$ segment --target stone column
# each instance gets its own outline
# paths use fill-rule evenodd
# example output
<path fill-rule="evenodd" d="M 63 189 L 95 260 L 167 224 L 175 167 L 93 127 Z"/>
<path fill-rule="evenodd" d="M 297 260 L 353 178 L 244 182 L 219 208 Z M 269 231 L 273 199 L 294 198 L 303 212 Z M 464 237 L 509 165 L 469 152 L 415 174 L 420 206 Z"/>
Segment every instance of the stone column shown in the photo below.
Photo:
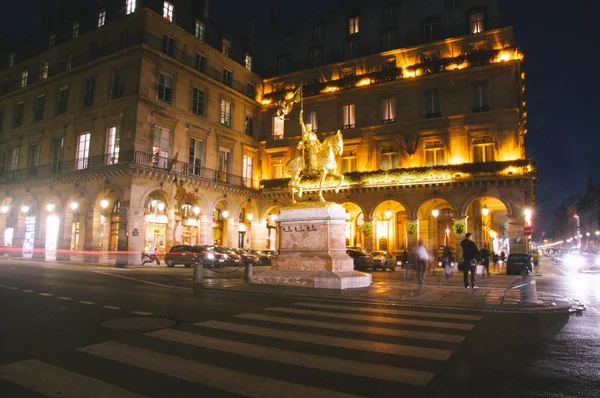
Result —
<path fill-rule="evenodd" d="M 457 261 L 458 262 L 462 260 L 463 256 L 462 247 L 460 246 L 460 242 L 464 239 L 467 232 L 467 219 L 466 217 L 460 218 L 456 217 L 458 218 L 455 218 L 455 224 L 462 224 L 464 227 L 462 231 L 463 232 L 457 233 L 459 232 L 454 232 L 456 248 L 455 261 Z"/>
<path fill-rule="evenodd" d="M 507 237 L 509 238 L 510 246 L 510 252 L 514 252 L 527 253 L 527 237 L 523 235 L 522 230 L 525 225 L 524 219 L 519 216 L 508 217 L 508 224 Z M 506 253 L 507 255 L 510 253 Z"/>
<path fill-rule="evenodd" d="M 129 225 L 128 221 L 130 201 L 128 200 L 121 200 L 121 204 L 119 218 L 117 253 L 115 266 L 122 267 L 131 264 L 135 264 L 135 261 L 140 259 L 132 254 L 128 254 L 129 246 L 129 238 L 128 234 L 129 230 Z"/>
<path fill-rule="evenodd" d="M 167 211 L 168 221 L 167 226 L 165 234 L 165 245 L 166 251 L 175 244 L 180 244 L 183 242 L 175 242 L 175 232 L 176 224 L 175 220 L 174 211 L 172 207 Z"/>
<path fill-rule="evenodd" d="M 207 214 L 203 214 L 199 216 L 198 229 L 198 245 L 208 245 L 212 244 L 212 215 L 210 218 Z"/>
<path fill-rule="evenodd" d="M 374 241 L 376 238 L 376 231 L 373 230 L 377 226 L 373 223 L 373 219 L 369 218 L 363 218 L 364 224 L 362 225 L 369 223 L 371 224 L 371 229 L 369 234 L 364 234 L 363 232 L 364 244 L 364 248 L 367 252 L 371 252 L 373 249 L 374 245 Z M 344 238 L 345 240 L 345 235 Z"/>
<path fill-rule="evenodd" d="M 83 258 L 85 263 L 98 263 L 100 254 L 98 246 L 93 243 L 98 241 L 98 237 L 94 235 L 99 235 L 99 230 L 96 225 L 99 224 L 99 218 L 97 223 L 95 223 L 94 210 L 88 209 L 85 215 L 85 229 L 84 242 L 83 246 L 84 254 Z"/>
<path fill-rule="evenodd" d="M 251 222 L 250 231 L 246 233 L 250 233 L 250 242 L 248 248 L 260 249 L 266 247 L 267 236 L 267 232 L 266 223 L 262 223 L 254 220 Z"/>
<path fill-rule="evenodd" d="M 226 242 L 221 243 L 225 246 L 230 247 L 237 247 L 238 233 L 239 230 L 237 217 L 231 216 L 227 219 L 227 230 L 223 232 L 226 237 Z"/>
<path fill-rule="evenodd" d="M 141 253 L 144 249 L 145 233 L 145 222 L 143 209 L 139 208 L 134 208 L 130 206 L 127 219 L 129 228 L 128 241 L 129 265 L 141 263 Z"/>
<path fill-rule="evenodd" d="M 61 213 L 57 212 L 56 214 L 63 223 L 59 226 L 59 231 L 57 241 L 57 255 L 56 257 L 57 261 L 70 261 L 71 229 L 72 231 L 73 217 L 73 213 Z"/>
<path fill-rule="evenodd" d="M 407 218 L 406 220 L 407 226 L 407 251 L 410 253 L 411 250 L 417 245 L 419 237 L 419 230 L 420 226 L 419 219 L 417 218 L 411 219 Z M 410 228 L 409 225 L 412 225 L 410 224 L 415 225 L 415 231 L 411 236 L 410 232 Z"/>

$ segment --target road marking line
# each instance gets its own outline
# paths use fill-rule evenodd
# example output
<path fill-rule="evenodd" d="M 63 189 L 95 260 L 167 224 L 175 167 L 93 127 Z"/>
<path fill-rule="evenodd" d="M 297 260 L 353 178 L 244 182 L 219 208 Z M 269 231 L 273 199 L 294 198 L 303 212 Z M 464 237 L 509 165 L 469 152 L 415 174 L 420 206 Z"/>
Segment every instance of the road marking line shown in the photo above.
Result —
<path fill-rule="evenodd" d="M 57 299 L 64 300 L 68 300 L 66 301 L 70 300 L 74 300 L 72 298 L 68 297 L 57 297 Z"/>
<path fill-rule="evenodd" d="M 13 290 L 19 290 L 19 288 L 17 287 L 8 287 L 8 289 Z"/>
<path fill-rule="evenodd" d="M 193 290 L 192 288 L 175 286 L 167 285 L 154 282 L 147 281 L 135 278 L 123 276 L 124 275 L 116 275 L 108 272 L 94 271 L 93 272 L 118 278 L 126 279 L 152 285 L 168 288 L 180 289 L 189 290 Z"/>
<path fill-rule="evenodd" d="M 240 355 L 297 366 L 335 372 L 420 386 L 426 386 L 436 374 L 428 372 L 376 364 L 310 354 L 227 340 L 219 339 L 171 329 L 165 329 L 149 333 L 145 335 L 161 339 Z"/>
<path fill-rule="evenodd" d="M 96 303 L 89 301 L 78 301 L 78 303 L 89 305 L 93 305 Z"/>
<path fill-rule="evenodd" d="M 448 350 L 418 347 L 414 346 L 383 343 L 374 341 L 353 339 L 327 336 L 267 328 L 216 321 L 207 321 L 194 324 L 199 326 L 248 334 L 289 340 L 322 345 L 353 349 L 403 356 L 422 358 L 443 361 L 447 360 L 454 351 Z"/>
<path fill-rule="evenodd" d="M 131 313 L 138 314 L 138 315 L 149 316 L 154 314 L 152 313 L 140 311 L 131 311 Z"/>
<path fill-rule="evenodd" d="M 113 310 L 120 310 L 121 308 L 122 307 L 110 306 L 103 306 L 103 308 L 105 308 Z"/>
<path fill-rule="evenodd" d="M 6 365 L 0 367 L 0 377 L 8 381 L 28 389 L 49 397 L 81 397 L 86 396 L 120 398 L 126 398 L 143 397 L 143 396 L 107 383 L 36 360 L 25 360 L 18 362 Z"/>
<path fill-rule="evenodd" d="M 93 355 L 173 377 L 217 389 L 249 397 L 265 397 L 270 396 L 284 398 L 300 397 L 323 398 L 349 398 L 357 396 L 348 394 L 284 381 L 230 370 L 181 358 L 110 341 L 81 348 L 77 350 Z"/>
<path fill-rule="evenodd" d="M 437 333 L 398 329 L 394 329 L 357 325 L 342 324 L 335 322 L 327 322 L 274 316 L 261 314 L 246 313 L 235 315 L 235 317 L 246 319 L 257 320 L 272 323 L 277 323 L 300 326 L 304 326 L 325 329 L 340 331 L 357 332 L 362 333 L 419 339 L 433 341 L 439 341 L 453 343 L 460 343 L 464 340 L 465 336 L 453 334 Z"/>
<path fill-rule="evenodd" d="M 482 320 L 481 316 L 458 314 L 418 311 L 414 311 L 390 309 L 355 307 L 351 306 L 335 305 L 312 303 L 298 302 L 293 305 L 308 307 L 326 309 L 336 309 L 353 311 L 377 313 L 393 315 L 406 315 L 424 317 L 428 317 L 450 319 L 470 320 L 477 321 Z"/>
<path fill-rule="evenodd" d="M 23 290 L 23 292 L 28 293 L 35 293 L 35 291 L 31 290 Z"/>
<path fill-rule="evenodd" d="M 0 285 L 0 287 L 6 287 L 6 285 Z"/>
<path fill-rule="evenodd" d="M 359 320 L 363 321 L 407 325 L 411 325 L 453 329 L 468 330 L 472 330 L 475 325 L 469 324 L 442 322 L 418 320 L 372 316 L 363 315 L 345 314 L 321 311 L 305 310 L 291 308 L 273 307 L 265 310 L 304 315 L 309 315 L 327 317 L 342 319 Z"/>
<path fill-rule="evenodd" d="M 40 296 L 52 296 L 55 294 L 47 293 L 39 293 Z"/>

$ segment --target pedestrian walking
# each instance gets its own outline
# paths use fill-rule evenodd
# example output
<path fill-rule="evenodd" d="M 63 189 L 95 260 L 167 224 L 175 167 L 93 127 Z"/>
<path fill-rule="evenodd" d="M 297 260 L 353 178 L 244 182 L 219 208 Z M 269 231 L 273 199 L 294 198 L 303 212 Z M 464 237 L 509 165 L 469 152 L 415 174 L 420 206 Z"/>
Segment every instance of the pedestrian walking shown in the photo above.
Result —
<path fill-rule="evenodd" d="M 498 261 L 499 263 L 499 256 L 496 252 L 492 252 L 492 258 L 494 266 L 495 271 L 498 272 L 499 270 L 498 265 L 499 267 Z"/>
<path fill-rule="evenodd" d="M 482 265 L 484 268 L 484 273 L 482 273 L 482 277 L 486 271 L 488 279 L 490 276 L 489 264 L 490 262 L 490 255 L 491 255 L 487 245 L 486 243 L 480 253 L 481 257 L 481 261 Z"/>
<path fill-rule="evenodd" d="M 500 259 L 503 266 L 505 263 L 506 255 L 504 251 L 502 250 L 500 254 Z"/>
<path fill-rule="evenodd" d="M 417 272 L 417 280 L 420 285 L 424 285 L 425 275 L 426 268 L 429 260 L 429 254 L 427 249 L 424 244 L 422 239 L 420 239 L 417 246 L 415 247 L 414 252 L 416 266 Z"/>
<path fill-rule="evenodd" d="M 408 261 L 408 254 L 406 249 L 404 249 L 404 251 L 402 255 L 402 260 L 401 267 L 403 271 L 403 279 L 407 281 L 410 277 L 410 273 L 411 269 L 410 265 Z"/>
<path fill-rule="evenodd" d="M 442 255 L 442 269 L 443 267 L 445 272 L 446 278 L 447 280 L 451 278 L 453 270 L 452 268 L 451 259 L 451 254 L 450 250 L 448 246 L 445 246 Z"/>
<path fill-rule="evenodd" d="M 476 266 L 480 258 L 480 253 L 475 243 L 472 239 L 472 233 L 468 232 L 465 237 L 461 242 L 461 246 L 463 250 L 463 261 L 462 268 L 464 284 L 465 288 L 469 288 L 469 284 L 468 275 L 471 271 L 471 288 L 476 289 Z"/>

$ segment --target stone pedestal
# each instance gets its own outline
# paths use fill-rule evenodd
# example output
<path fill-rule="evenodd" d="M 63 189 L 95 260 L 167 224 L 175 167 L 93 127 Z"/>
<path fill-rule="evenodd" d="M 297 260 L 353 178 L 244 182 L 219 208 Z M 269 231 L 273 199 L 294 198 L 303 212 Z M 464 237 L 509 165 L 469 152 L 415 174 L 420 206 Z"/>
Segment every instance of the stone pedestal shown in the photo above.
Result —
<path fill-rule="evenodd" d="M 371 274 L 353 271 L 353 260 L 346 254 L 345 241 L 345 222 L 348 216 L 343 207 L 339 204 L 327 202 L 323 203 L 308 202 L 281 209 L 278 219 L 280 235 L 279 255 L 273 258 L 271 271 L 254 274 L 250 278 L 250 283 L 257 284 L 270 284 L 320 288 L 339 289 L 365 287 L 371 285 Z"/>

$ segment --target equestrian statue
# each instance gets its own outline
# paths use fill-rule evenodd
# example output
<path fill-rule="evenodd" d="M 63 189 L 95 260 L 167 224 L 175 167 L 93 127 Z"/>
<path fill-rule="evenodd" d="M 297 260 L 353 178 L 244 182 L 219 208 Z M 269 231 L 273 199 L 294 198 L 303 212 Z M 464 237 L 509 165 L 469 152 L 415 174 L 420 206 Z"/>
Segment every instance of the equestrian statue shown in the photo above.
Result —
<path fill-rule="evenodd" d="M 302 133 L 302 137 L 297 147 L 298 150 L 302 151 L 302 155 L 291 159 L 286 163 L 286 173 L 291 176 L 289 184 L 292 203 L 297 203 L 295 197 L 297 191 L 298 197 L 302 197 L 302 188 L 300 184 L 302 177 L 319 177 L 319 183 L 318 197 L 321 202 L 325 202 L 322 192 L 324 183 L 328 175 L 336 177 L 340 180 L 335 189 L 338 193 L 344 179 L 343 173 L 338 173 L 338 168 L 336 156 L 341 156 L 343 152 L 343 138 L 339 129 L 336 134 L 326 137 L 322 143 L 313 130 L 311 124 L 304 123 L 303 116 L 303 108 L 302 87 L 299 87 L 289 101 L 282 100 L 277 103 L 278 108 L 275 115 L 282 118 L 290 113 L 294 103 L 300 102 L 301 109 L 299 115 L 299 121 Z"/>

